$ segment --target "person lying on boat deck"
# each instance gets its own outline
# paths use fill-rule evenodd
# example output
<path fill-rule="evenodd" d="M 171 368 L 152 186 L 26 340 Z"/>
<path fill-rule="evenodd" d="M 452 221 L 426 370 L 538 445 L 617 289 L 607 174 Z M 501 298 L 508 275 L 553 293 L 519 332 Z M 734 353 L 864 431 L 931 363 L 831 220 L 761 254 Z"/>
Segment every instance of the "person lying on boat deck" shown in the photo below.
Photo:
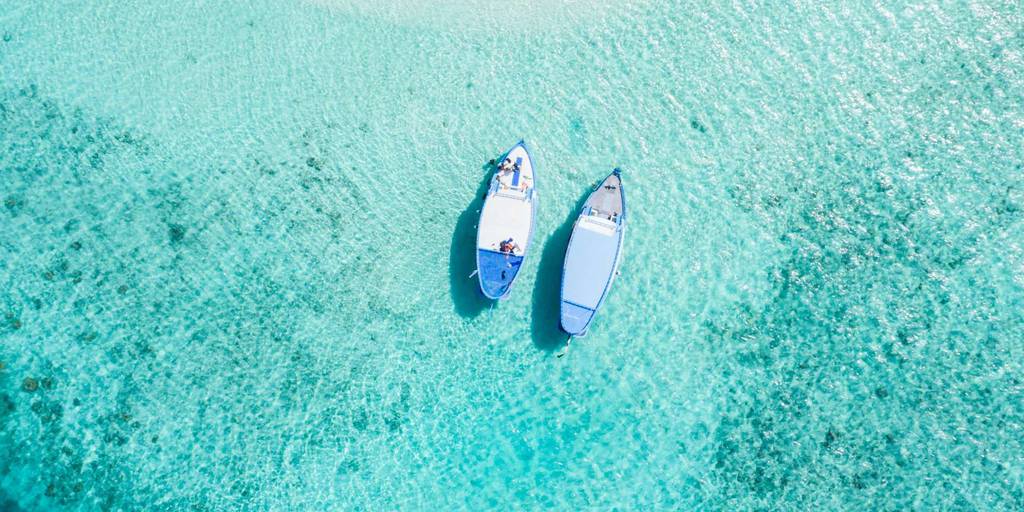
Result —
<path fill-rule="evenodd" d="M 516 188 L 514 189 L 525 192 L 529 187 L 529 177 L 525 176 L 520 176 L 519 184 L 515 188 L 512 184 L 514 177 L 514 173 L 510 171 L 508 172 L 503 172 L 499 173 L 498 178 L 499 183 L 502 189 L 505 190 Z"/>
<path fill-rule="evenodd" d="M 509 239 L 502 241 L 499 248 L 499 251 L 507 255 L 514 255 L 515 251 L 519 250 L 519 246 L 518 246 L 511 237 Z"/>
<path fill-rule="evenodd" d="M 513 164 L 510 158 L 506 157 L 503 162 L 499 165 L 498 169 L 501 171 L 508 171 L 513 170 Z"/>
<path fill-rule="evenodd" d="M 511 166 L 501 170 L 498 175 L 498 179 L 499 183 L 503 189 L 511 188 L 511 184 L 513 179 L 514 171 Z"/>

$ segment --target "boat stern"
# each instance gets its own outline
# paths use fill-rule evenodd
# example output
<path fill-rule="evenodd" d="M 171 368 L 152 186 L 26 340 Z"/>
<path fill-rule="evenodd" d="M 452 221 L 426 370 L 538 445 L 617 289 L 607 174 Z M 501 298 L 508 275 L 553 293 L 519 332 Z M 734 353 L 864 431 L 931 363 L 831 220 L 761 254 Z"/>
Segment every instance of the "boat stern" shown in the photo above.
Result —
<path fill-rule="evenodd" d="M 494 300 L 502 299 L 509 294 L 511 286 L 517 275 L 523 261 L 523 257 L 503 254 L 488 250 L 478 250 L 478 275 L 481 292 L 488 298 Z"/>
<path fill-rule="evenodd" d="M 560 322 L 563 331 L 573 336 L 581 337 L 586 335 L 586 331 L 594 316 L 595 312 L 592 310 L 563 300 L 561 303 Z"/>

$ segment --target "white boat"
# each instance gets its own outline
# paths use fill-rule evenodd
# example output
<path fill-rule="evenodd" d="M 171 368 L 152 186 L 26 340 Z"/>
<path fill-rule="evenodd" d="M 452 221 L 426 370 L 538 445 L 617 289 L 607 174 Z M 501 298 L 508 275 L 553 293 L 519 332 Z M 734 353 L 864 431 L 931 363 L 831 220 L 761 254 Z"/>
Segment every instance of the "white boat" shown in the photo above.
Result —
<path fill-rule="evenodd" d="M 580 337 L 585 336 L 597 312 L 602 306 L 617 273 L 621 259 L 626 217 L 626 203 L 619 169 L 615 169 L 589 196 L 573 228 L 564 261 L 560 305 L 560 323 L 563 330 L 570 335 Z"/>
<path fill-rule="evenodd" d="M 504 171 L 499 167 L 493 178 L 481 211 L 477 237 L 477 272 L 482 293 L 490 299 L 502 299 L 507 297 L 530 248 L 534 227 L 537 203 L 536 182 L 534 172 L 534 162 L 525 143 L 521 140 L 507 152 L 501 161 L 505 166 Z"/>

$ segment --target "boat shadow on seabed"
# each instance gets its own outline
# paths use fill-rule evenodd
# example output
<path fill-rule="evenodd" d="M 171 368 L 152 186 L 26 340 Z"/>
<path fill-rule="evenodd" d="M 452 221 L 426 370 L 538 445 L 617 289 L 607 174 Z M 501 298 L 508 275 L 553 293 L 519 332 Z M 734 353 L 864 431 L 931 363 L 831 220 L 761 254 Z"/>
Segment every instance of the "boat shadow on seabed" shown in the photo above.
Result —
<path fill-rule="evenodd" d="M 551 352 L 565 347 L 569 336 L 560 327 L 561 282 L 564 258 L 573 226 L 589 195 L 586 188 L 583 193 L 562 223 L 547 240 L 542 251 L 533 290 L 532 307 L 531 335 L 535 346 L 539 349 Z"/>
<path fill-rule="evenodd" d="M 464 318 L 473 318 L 492 305 L 492 301 L 488 300 L 479 289 L 478 279 L 474 276 L 470 277 L 476 269 L 476 251 L 477 225 L 483 203 L 493 175 L 496 170 L 496 161 L 492 160 L 482 166 L 485 173 L 472 201 L 460 215 L 456 223 L 450 247 L 449 268 L 451 293 L 456 312 Z"/>

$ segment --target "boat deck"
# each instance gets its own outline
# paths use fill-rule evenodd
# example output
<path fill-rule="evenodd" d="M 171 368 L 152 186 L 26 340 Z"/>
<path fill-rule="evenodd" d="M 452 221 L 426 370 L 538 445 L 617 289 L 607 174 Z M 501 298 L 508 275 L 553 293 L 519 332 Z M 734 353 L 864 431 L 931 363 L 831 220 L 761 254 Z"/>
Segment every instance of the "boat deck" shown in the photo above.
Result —
<path fill-rule="evenodd" d="M 502 240 L 513 239 L 520 247 L 520 255 L 524 254 L 530 244 L 533 215 L 533 203 L 526 200 L 513 197 L 508 197 L 500 191 L 489 199 L 482 210 L 478 231 L 478 249 L 498 251 Z"/>
<path fill-rule="evenodd" d="M 573 232 L 565 258 L 563 273 L 562 300 L 593 310 L 598 308 L 615 271 L 618 258 L 620 237 L 618 233 L 608 234 L 588 229 L 577 229 Z"/>
<path fill-rule="evenodd" d="M 622 215 L 624 210 L 622 199 L 622 195 L 619 190 L 621 186 L 621 180 L 619 176 L 615 175 L 611 175 L 594 191 L 588 199 L 585 205 L 593 209 L 592 214 L 596 214 L 611 219 Z"/>
<path fill-rule="evenodd" d="M 508 158 L 520 167 L 513 173 L 497 173 L 495 179 L 498 183 L 497 188 L 492 188 L 483 206 L 478 227 L 478 249 L 498 251 L 502 240 L 512 239 L 521 248 L 517 255 L 525 255 L 530 243 L 534 217 L 535 200 L 531 189 L 533 185 L 533 166 L 525 147 L 517 145 L 508 154 Z"/>

